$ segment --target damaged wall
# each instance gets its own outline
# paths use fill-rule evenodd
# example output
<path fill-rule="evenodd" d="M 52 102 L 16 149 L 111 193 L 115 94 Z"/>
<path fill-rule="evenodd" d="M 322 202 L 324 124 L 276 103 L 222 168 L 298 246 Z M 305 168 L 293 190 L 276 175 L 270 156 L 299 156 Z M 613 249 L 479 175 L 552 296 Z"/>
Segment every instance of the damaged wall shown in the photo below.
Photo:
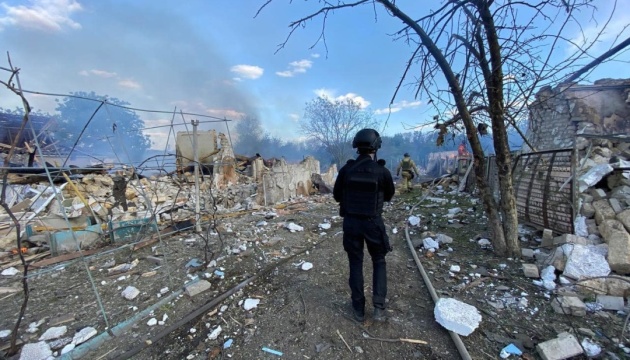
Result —
<path fill-rule="evenodd" d="M 545 87 L 536 95 L 536 99 L 530 106 L 529 124 L 527 134 L 527 138 L 537 151 L 565 148 L 572 147 L 576 134 L 621 134 L 630 132 L 630 79 L 604 79 L 596 81 L 593 85 L 579 85 L 575 84 L 560 86 L 556 88 Z M 534 151 L 524 144 L 524 152 Z"/>
<path fill-rule="evenodd" d="M 260 183 L 257 195 L 257 201 L 260 205 L 277 203 L 284 201 L 296 196 L 306 196 L 310 194 L 313 187 L 311 177 L 312 173 L 320 174 L 320 162 L 313 157 L 308 156 L 301 162 L 297 164 L 288 164 L 284 159 L 280 159 L 274 166 L 265 171 L 264 165 L 262 159 L 256 159 L 253 168 L 253 177 Z"/>

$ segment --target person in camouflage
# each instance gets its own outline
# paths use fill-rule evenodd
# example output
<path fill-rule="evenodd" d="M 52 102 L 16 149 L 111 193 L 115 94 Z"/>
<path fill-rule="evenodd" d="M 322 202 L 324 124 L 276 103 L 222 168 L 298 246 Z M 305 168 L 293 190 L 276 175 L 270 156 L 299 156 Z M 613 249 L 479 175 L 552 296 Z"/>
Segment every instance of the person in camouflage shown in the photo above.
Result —
<path fill-rule="evenodd" d="M 396 172 L 397 176 L 401 176 L 401 169 L 402 171 L 402 187 L 401 191 L 412 191 L 413 188 L 412 183 L 412 179 L 420 174 L 414 162 L 410 157 L 409 153 L 405 153 L 403 158 L 400 162 L 397 168 Z"/>

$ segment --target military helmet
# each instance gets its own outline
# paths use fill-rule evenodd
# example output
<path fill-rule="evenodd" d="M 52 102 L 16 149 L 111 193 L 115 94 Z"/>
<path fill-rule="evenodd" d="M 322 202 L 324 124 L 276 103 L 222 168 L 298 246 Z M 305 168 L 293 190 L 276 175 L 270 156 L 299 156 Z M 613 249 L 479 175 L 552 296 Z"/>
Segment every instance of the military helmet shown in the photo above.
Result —
<path fill-rule="evenodd" d="M 382 141 L 380 135 L 376 130 L 367 128 L 358 131 L 353 140 L 352 145 L 353 148 L 365 149 L 372 150 L 376 150 L 380 149 Z"/>
<path fill-rule="evenodd" d="M 404 157 L 410 157 L 410 154 L 408 153 L 404 153 Z"/>

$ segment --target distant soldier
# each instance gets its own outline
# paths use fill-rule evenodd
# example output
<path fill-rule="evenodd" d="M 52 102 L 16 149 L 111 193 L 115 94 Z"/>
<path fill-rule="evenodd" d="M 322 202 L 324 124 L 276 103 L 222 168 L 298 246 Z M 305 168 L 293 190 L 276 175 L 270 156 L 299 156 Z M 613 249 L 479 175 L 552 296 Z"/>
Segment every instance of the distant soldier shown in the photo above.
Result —
<path fill-rule="evenodd" d="M 410 157 L 409 153 L 405 153 L 403 158 L 400 162 L 396 170 L 397 176 L 401 176 L 401 169 L 402 171 L 402 191 L 412 191 L 412 183 L 411 181 L 414 177 L 414 172 L 416 177 L 420 174 L 414 162 Z"/>

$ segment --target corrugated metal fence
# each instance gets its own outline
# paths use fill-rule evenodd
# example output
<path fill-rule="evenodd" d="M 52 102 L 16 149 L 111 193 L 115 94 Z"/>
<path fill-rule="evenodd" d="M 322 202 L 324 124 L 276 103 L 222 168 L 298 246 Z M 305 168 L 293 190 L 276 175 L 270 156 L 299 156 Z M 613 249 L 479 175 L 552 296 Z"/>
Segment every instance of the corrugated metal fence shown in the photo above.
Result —
<path fill-rule="evenodd" d="M 521 154 L 514 157 L 513 170 L 513 181 L 517 205 L 517 211 L 520 221 L 550 229 L 560 233 L 573 233 L 574 215 L 573 207 L 574 201 L 574 182 L 572 177 L 574 162 L 572 149 L 555 150 Z M 496 157 L 492 155 L 485 158 L 486 181 L 492 190 L 494 198 L 498 203 L 500 196 Z M 471 173 L 467 181 L 466 189 L 470 191 L 474 186 L 474 173 Z"/>

